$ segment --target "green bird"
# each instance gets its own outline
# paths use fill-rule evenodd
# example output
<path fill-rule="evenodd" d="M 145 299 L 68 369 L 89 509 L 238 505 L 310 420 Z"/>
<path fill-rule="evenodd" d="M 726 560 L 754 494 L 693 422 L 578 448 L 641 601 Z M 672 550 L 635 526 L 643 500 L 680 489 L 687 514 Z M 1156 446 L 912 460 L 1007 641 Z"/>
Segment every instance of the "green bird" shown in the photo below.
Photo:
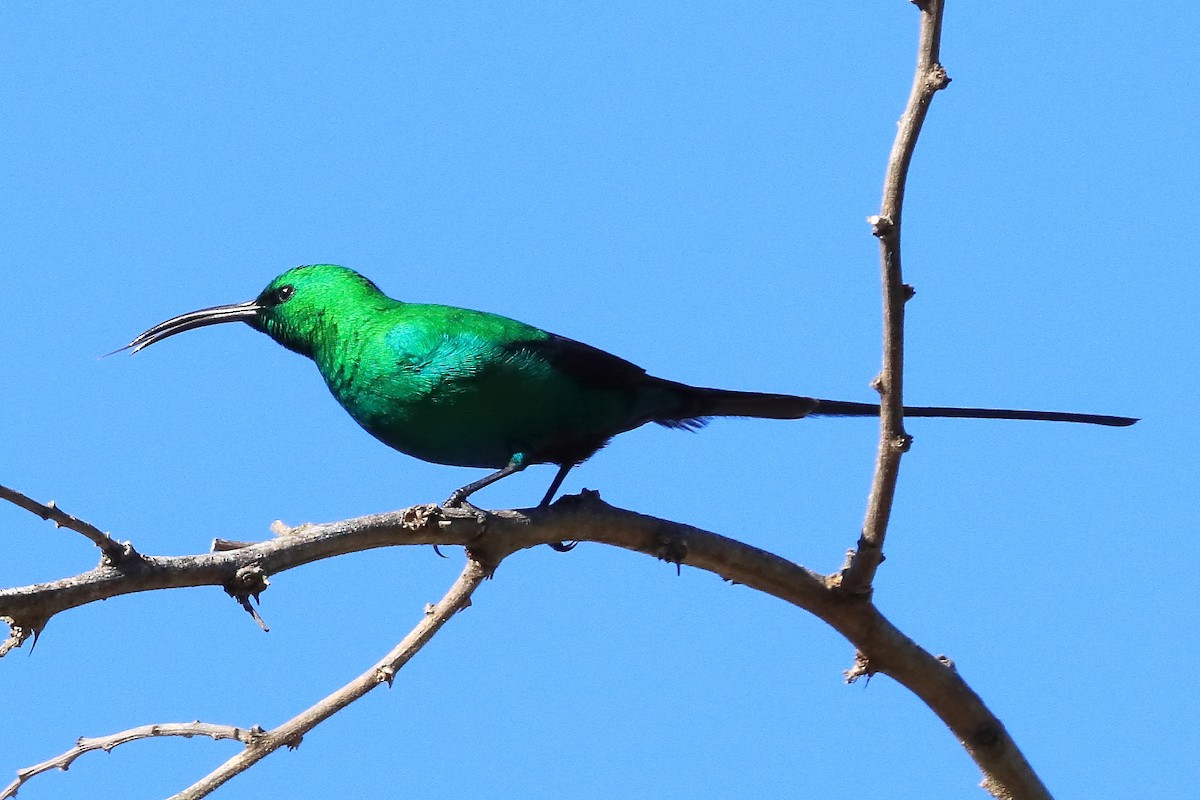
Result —
<path fill-rule="evenodd" d="M 702 388 L 651 376 L 635 364 L 596 348 L 499 315 L 449 306 L 401 302 L 385 295 L 372 281 L 345 267 L 323 264 L 296 267 L 275 278 L 253 301 L 198 310 L 166 320 L 138 336 L 125 348 L 135 352 L 176 334 L 215 323 L 244 322 L 289 349 L 313 360 L 336 400 L 362 428 L 389 447 L 428 462 L 493 469 L 491 473 L 454 491 L 444 505 L 457 506 L 478 490 L 533 464 L 555 464 L 559 468 L 540 505 L 549 505 L 570 470 L 592 456 L 614 436 L 651 422 L 673 429 L 697 430 L 715 416 L 793 419 L 811 416 L 878 416 L 879 405 L 781 394 Z M 908 407 L 906 416 L 1041 420 L 1129 426 L 1134 418 L 1057 412 L 947 407 Z"/>

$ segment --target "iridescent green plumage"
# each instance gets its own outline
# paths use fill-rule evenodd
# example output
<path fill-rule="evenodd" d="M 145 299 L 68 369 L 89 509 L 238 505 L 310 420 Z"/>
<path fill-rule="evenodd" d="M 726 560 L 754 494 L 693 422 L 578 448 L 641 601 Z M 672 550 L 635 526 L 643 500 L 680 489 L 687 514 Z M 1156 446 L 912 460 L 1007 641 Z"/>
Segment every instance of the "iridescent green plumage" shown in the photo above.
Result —
<path fill-rule="evenodd" d="M 498 315 L 447 306 L 405 303 L 387 297 L 370 281 L 351 270 L 330 264 L 297 267 L 280 275 L 252 302 L 200 310 L 168 320 L 140 335 L 130 346 L 135 351 L 182 331 L 216 323 L 242 321 L 315 362 L 334 397 L 363 428 L 388 446 L 428 462 L 490 468 L 497 471 L 453 493 L 449 502 L 459 502 L 478 489 L 531 464 L 552 463 L 561 467 L 543 502 L 548 504 L 570 468 L 591 456 L 613 436 L 650 422 L 676 428 L 697 429 L 711 416 L 742 416 L 789 419 L 813 415 L 869 416 L 879 413 L 876 405 L 788 395 L 730 391 L 689 386 L 647 375 L 640 367 L 598 349 Z M 1070 421 L 1114 425 L 1133 424 L 1130 418 L 1034 411 L 919 407 L 906 409 L 908 416 L 952 416 Z"/>
<path fill-rule="evenodd" d="M 528 463 L 574 463 L 587 457 L 614 434 L 675 411 L 676 402 L 637 367 L 503 316 L 445 306 L 402 303 L 386 297 L 369 281 L 348 270 L 325 266 L 295 268 L 276 279 L 258 299 L 264 309 L 252 324 L 281 343 L 313 359 L 336 399 L 364 429 L 391 447 L 430 462 L 499 469 L 519 455 Z M 592 356 L 609 367 L 607 375 L 571 369 L 570 360 Z M 273 303 L 274 292 L 291 285 L 295 294 L 285 302 Z"/>

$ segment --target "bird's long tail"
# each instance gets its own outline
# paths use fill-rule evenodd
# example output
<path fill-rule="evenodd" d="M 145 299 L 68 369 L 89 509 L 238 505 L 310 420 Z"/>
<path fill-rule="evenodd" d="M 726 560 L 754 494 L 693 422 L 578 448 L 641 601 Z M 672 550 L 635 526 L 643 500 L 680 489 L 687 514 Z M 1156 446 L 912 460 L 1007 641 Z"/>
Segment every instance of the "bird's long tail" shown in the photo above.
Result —
<path fill-rule="evenodd" d="M 1093 424 L 1118 427 L 1128 426 L 1138 422 L 1137 418 L 1069 412 L 1005 409 L 950 407 L 906 406 L 903 414 L 908 417 L 927 417 L 1050 421 Z M 809 414 L 815 416 L 878 416 L 880 409 L 879 404 L 873 404 L 816 399 L 817 406 Z"/>
<path fill-rule="evenodd" d="M 812 416 L 876 417 L 881 412 L 878 404 L 842 401 L 788 395 L 686 387 L 692 391 L 686 393 L 678 416 L 654 421 L 669 427 L 693 429 L 700 427 L 712 416 L 736 416 L 779 419 L 793 419 Z M 908 406 L 903 410 L 906 417 L 963 418 L 1050 421 L 1093 424 L 1120 427 L 1132 425 L 1139 420 L 1130 417 L 1049 411 L 931 406 Z"/>

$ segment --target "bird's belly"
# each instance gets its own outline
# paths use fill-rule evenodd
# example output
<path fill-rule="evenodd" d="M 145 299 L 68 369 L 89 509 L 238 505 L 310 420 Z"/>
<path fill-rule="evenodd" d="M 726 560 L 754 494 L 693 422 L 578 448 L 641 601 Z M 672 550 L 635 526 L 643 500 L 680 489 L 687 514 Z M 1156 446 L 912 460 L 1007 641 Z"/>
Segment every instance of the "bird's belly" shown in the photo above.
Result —
<path fill-rule="evenodd" d="M 519 382 L 499 382 L 443 381 L 419 391 L 394 392 L 394 381 L 388 381 L 376 390 L 362 385 L 352 398 L 339 399 L 354 419 L 368 432 L 386 445 L 416 458 L 435 463 L 498 469 L 508 464 L 514 455 L 521 454 L 527 464 L 578 460 L 587 457 L 617 431 L 600 429 L 581 413 L 589 403 L 572 391 L 548 391 L 545 386 Z"/>
<path fill-rule="evenodd" d="M 454 403 L 409 403 L 395 413 L 380 417 L 356 418 L 365 430 L 387 445 L 410 456 L 433 463 L 497 469 L 507 464 L 514 453 L 513 437 L 502 419 L 496 419 L 494 414 L 484 419 L 474 415 L 466 408 Z"/>

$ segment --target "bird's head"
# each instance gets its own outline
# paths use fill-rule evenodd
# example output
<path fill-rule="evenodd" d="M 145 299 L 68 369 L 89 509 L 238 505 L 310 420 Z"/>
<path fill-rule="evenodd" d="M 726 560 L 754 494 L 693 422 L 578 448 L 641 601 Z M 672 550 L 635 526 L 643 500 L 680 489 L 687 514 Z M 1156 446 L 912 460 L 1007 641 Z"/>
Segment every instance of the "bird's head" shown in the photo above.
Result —
<path fill-rule="evenodd" d="M 335 333 L 337 322 L 358 311 L 369 311 L 381 303 L 390 302 L 370 280 L 347 268 L 335 265 L 322 264 L 295 267 L 273 279 L 253 301 L 212 307 L 183 314 L 164 321 L 141 334 L 124 348 L 137 352 L 170 336 L 200 327 L 231 322 L 245 322 L 291 350 L 310 357 L 321 338 Z"/>

